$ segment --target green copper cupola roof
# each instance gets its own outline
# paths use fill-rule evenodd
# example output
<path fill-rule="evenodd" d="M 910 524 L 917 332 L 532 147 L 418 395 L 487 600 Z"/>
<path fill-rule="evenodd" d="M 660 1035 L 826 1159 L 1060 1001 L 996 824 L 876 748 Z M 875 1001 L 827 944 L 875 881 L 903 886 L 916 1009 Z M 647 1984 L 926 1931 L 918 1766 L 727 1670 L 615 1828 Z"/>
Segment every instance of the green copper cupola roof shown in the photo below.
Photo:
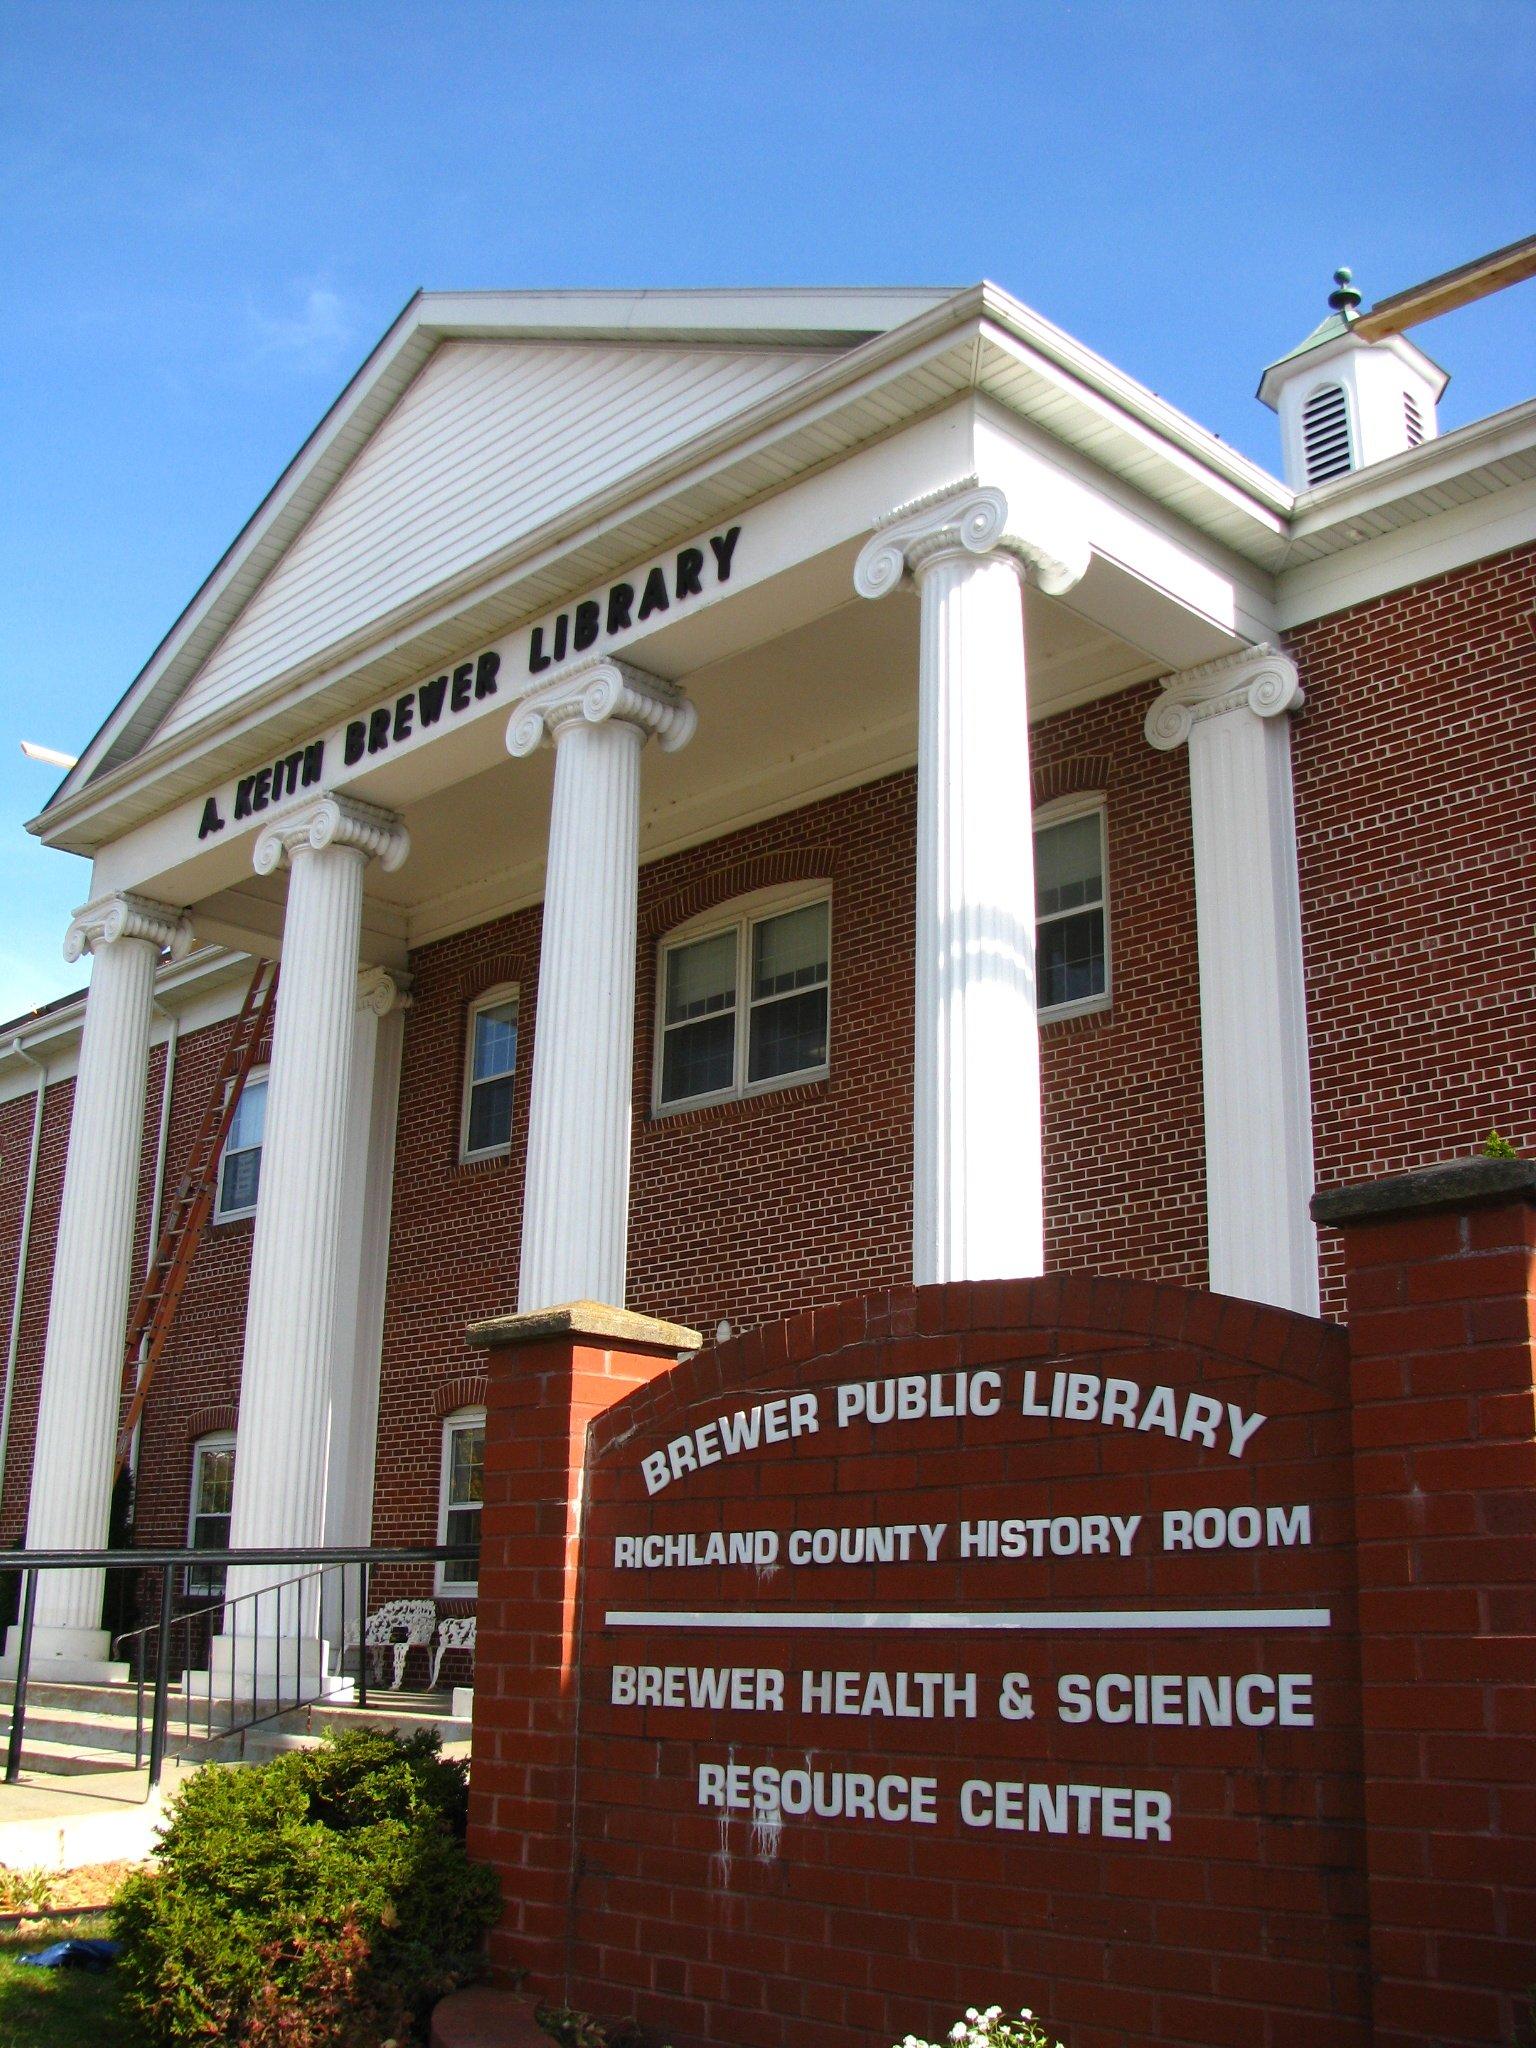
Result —
<path fill-rule="evenodd" d="M 1323 345 L 1341 338 L 1350 332 L 1363 296 L 1352 284 L 1352 270 L 1348 267 L 1341 267 L 1334 272 L 1335 289 L 1328 297 L 1330 312 L 1303 340 L 1267 367 L 1264 373 L 1264 381 L 1274 372 Z M 1264 396 L 1261 379 L 1260 397 Z"/>

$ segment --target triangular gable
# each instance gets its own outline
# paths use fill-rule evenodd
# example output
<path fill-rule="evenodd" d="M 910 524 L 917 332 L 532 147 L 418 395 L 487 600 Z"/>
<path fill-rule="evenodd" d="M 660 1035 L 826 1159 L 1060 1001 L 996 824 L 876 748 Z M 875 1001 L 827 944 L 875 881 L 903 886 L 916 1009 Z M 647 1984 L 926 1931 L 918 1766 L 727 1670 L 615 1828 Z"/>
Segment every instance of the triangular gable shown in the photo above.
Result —
<path fill-rule="evenodd" d="M 325 649 L 419 604 L 593 493 L 633 473 L 821 366 L 825 351 L 729 350 L 462 340 L 443 343 L 273 570 L 162 722 L 155 737 L 168 740 L 268 680 L 323 655 Z"/>
<path fill-rule="evenodd" d="M 316 428 L 96 734 L 30 829 L 70 808 L 95 781 L 132 761 L 163 731 L 185 731 L 182 704 L 192 690 L 206 703 L 201 679 L 216 663 L 220 679 L 232 680 L 235 655 L 245 660 L 261 626 L 275 630 L 279 581 L 285 597 L 299 588 L 287 560 L 398 410 L 408 422 L 414 385 L 421 378 L 423 409 L 446 391 L 455 373 L 423 378 L 437 353 L 460 343 L 600 354 L 614 348 L 654 358 L 661 385 L 688 360 L 703 371 L 702 408 L 687 425 L 688 400 L 671 422 L 683 440 L 837 355 L 914 321 L 958 297 L 953 289 L 876 288 L 695 291 L 416 293 Z M 384 616 L 393 603 L 390 582 L 403 562 L 408 575 L 426 572 L 397 533 L 386 544 L 372 596 Z M 662 405 L 656 417 L 636 416 L 633 432 L 662 436 L 646 444 L 651 454 L 666 452 L 668 420 Z M 610 476 L 622 475 L 630 465 L 621 439 L 610 451 Z M 514 511 L 504 496 L 490 494 L 512 532 Z M 357 602 L 369 576 L 353 562 Z M 577 389 L 567 410 L 579 410 L 589 395 Z M 537 519 L 530 497 L 521 501 L 524 519 Z M 340 589 L 326 594 L 345 612 Z"/>

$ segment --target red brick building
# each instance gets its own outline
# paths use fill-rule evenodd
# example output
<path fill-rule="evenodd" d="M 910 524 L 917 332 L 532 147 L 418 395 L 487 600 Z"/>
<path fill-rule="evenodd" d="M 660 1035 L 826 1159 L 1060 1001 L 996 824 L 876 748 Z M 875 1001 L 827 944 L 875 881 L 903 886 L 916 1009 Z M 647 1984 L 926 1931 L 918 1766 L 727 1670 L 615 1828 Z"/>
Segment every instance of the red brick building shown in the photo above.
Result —
<path fill-rule="evenodd" d="M 0 1327 L 9 1332 L 0 1542 L 57 1548 L 105 1539 L 129 1296 L 206 1107 L 254 955 L 282 958 L 276 1023 L 229 1139 L 218 1200 L 145 1411 L 136 1456 L 138 1541 L 429 1543 L 474 1531 L 484 1383 L 466 1323 L 585 1296 L 732 1333 L 867 1288 L 1075 1269 L 1189 1283 L 1308 1313 L 1342 1313 L 1342 1273 L 1320 1256 L 1306 1201 L 1324 1187 L 1471 1152 L 1490 1131 L 1536 1146 L 1531 712 L 1536 676 L 1536 404 L 1437 437 L 1440 372 L 1406 340 L 1359 340 L 1348 301 L 1265 380 L 1289 449 L 1283 485 L 991 285 L 963 292 L 441 296 L 416 300 L 311 438 L 35 825 L 96 862 L 70 945 L 93 956 L 92 993 L 13 1022 L 0 1055 Z M 45 1574 L 37 1649 L 58 1676 L 102 1663 L 98 1579 Z"/>

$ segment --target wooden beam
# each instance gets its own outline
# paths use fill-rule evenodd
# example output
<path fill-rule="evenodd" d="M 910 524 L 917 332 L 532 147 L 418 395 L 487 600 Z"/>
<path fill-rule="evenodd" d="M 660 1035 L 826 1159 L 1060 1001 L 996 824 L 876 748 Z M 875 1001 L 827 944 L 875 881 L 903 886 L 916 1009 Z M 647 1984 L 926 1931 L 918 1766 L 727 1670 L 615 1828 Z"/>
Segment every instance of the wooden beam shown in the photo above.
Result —
<path fill-rule="evenodd" d="M 1473 260 L 1408 289 L 1380 300 L 1353 323 L 1353 331 L 1370 342 L 1402 331 L 1536 275 L 1536 234 Z"/>

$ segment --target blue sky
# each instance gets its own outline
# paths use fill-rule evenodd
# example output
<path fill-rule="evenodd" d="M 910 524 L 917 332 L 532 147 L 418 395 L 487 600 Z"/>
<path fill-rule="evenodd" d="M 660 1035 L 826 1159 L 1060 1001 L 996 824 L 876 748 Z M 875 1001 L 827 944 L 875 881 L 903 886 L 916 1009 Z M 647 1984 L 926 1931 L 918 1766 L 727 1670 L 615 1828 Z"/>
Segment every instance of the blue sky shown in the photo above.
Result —
<path fill-rule="evenodd" d="M 1285 0 L 948 0 L 706 0 L 549 0 L 267 0 L 167 4 L 0 0 L 0 260 L 8 286 L 0 365 L 0 850 L 0 1018 L 75 986 L 58 946 L 89 871 L 24 834 L 55 776 L 19 755 L 22 738 L 79 750 L 323 411 L 414 288 L 998 281 L 1261 462 L 1279 464 L 1272 417 L 1252 398 L 1259 371 L 1321 317 L 1331 267 L 1350 261 L 1368 301 L 1531 231 L 1536 181 L 1536 0 Z M 1454 374 L 1441 422 L 1450 427 L 1531 395 L 1536 282 L 1415 333 Z"/>

